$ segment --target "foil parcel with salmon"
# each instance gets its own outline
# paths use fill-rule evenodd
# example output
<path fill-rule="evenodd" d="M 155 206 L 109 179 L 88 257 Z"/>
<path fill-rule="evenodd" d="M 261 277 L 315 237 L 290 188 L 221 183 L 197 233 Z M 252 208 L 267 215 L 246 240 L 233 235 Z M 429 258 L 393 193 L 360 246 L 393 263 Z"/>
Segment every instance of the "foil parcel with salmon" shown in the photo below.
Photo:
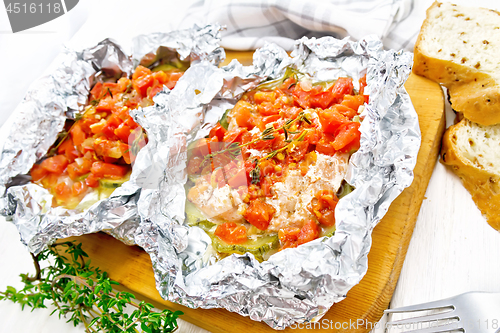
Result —
<path fill-rule="evenodd" d="M 224 58 L 224 52 L 220 47 L 220 26 L 208 25 L 202 27 L 136 36 L 130 42 L 130 54 L 126 53 L 114 40 L 106 39 L 91 47 L 77 50 L 66 48 L 58 55 L 50 72 L 33 83 L 6 126 L 5 136 L 0 153 L 0 213 L 15 224 L 22 241 L 32 253 L 36 254 L 58 239 L 105 231 L 126 244 L 133 245 L 139 221 L 137 205 L 142 187 L 134 182 L 140 172 L 148 168 L 137 159 L 149 144 L 155 140 L 154 134 L 136 113 L 154 106 L 154 100 L 159 93 L 170 94 L 192 63 L 204 61 L 214 67 Z"/>
<path fill-rule="evenodd" d="M 261 260 L 278 251 L 300 245 L 323 236 L 331 236 L 335 230 L 335 209 L 339 198 L 351 192 L 351 186 L 344 181 L 350 155 L 360 148 L 360 114 L 369 98 L 364 93 L 366 76 L 360 79 L 355 90 L 352 77 L 341 77 L 334 81 L 314 83 L 306 76 L 289 68 L 283 78 L 264 83 L 243 94 L 239 100 L 210 131 L 208 137 L 195 141 L 188 147 L 186 216 L 189 224 L 199 226 L 211 235 L 213 249 L 222 257 L 232 253 L 251 253 Z"/>
<path fill-rule="evenodd" d="M 420 140 L 417 116 L 403 84 L 411 71 L 412 55 L 405 52 L 385 51 L 377 37 L 371 36 L 357 42 L 326 37 L 297 40 L 290 54 L 276 44 L 268 43 L 254 52 L 252 66 L 244 66 L 234 60 L 220 69 L 202 62 L 191 65 L 171 93 L 159 92 L 152 107 L 136 112 L 136 118 L 148 131 L 149 141 L 136 158 L 136 165 L 142 163 L 145 176 L 137 180 L 142 186 L 138 212 L 141 217 L 135 240 L 150 256 L 159 293 L 164 299 L 192 308 L 224 308 L 281 330 L 299 322 L 318 321 L 333 304 L 342 300 L 367 271 L 372 230 L 384 215 L 390 204 L 412 181 Z"/>
<path fill-rule="evenodd" d="M 53 205 L 73 209 L 77 208 L 86 209 L 96 202 L 110 196 L 113 191 L 130 178 L 132 164 L 138 152 L 147 142 L 147 135 L 139 125 L 130 116 L 129 111 L 141 107 L 146 107 L 153 104 L 152 98 L 165 86 L 172 89 L 187 66 L 178 60 L 175 65 L 170 63 L 160 64 L 152 69 L 139 65 L 135 70 L 131 77 L 122 77 L 117 80 L 97 82 L 90 91 L 89 102 L 85 108 L 82 116 L 66 122 L 65 128 L 45 159 L 32 167 L 30 173 L 32 181 L 48 189 L 53 196 Z"/>

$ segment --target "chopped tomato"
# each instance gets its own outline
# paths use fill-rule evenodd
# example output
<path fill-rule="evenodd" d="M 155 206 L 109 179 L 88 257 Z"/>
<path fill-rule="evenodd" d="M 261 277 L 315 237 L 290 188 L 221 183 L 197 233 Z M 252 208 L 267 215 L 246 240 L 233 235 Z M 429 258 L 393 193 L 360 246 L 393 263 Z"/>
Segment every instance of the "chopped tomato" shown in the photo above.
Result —
<path fill-rule="evenodd" d="M 349 122 L 351 123 L 344 124 L 339 127 L 332 145 L 335 150 L 342 151 L 347 145 L 355 140 L 359 142 L 360 138 L 360 133 L 359 131 L 360 123 L 354 122 Z"/>
<path fill-rule="evenodd" d="M 85 193 L 88 189 L 88 187 L 84 181 L 81 181 L 73 183 L 72 188 L 71 187 L 73 196 L 77 197 Z"/>
<path fill-rule="evenodd" d="M 272 180 L 268 178 L 261 179 L 260 186 L 262 190 L 262 195 L 266 197 L 272 197 L 273 195 L 271 188 L 273 184 Z"/>
<path fill-rule="evenodd" d="M 301 141 L 293 142 L 293 146 L 288 150 L 287 149 L 288 154 L 293 160 L 297 162 L 302 160 L 307 152 L 309 147 L 309 142 L 304 140 L 305 141 Z"/>
<path fill-rule="evenodd" d="M 366 73 L 362 78 L 359 79 L 360 88 L 359 91 L 359 95 L 364 95 L 364 90 L 367 85 L 366 77 Z M 364 98 L 365 96 L 366 103 L 368 103 L 368 99 L 367 101 L 368 96 L 365 95 Z"/>
<path fill-rule="evenodd" d="M 115 131 L 122 122 L 118 115 L 114 114 L 112 114 L 106 121 L 106 126 L 104 126 L 101 133 L 109 139 L 114 139 L 112 140 L 119 138 L 115 135 Z"/>
<path fill-rule="evenodd" d="M 168 81 L 167 83 L 166 81 L 166 85 L 169 89 L 173 89 L 180 78 L 182 77 L 183 73 L 181 72 L 172 72 L 168 73 L 170 74 Z"/>
<path fill-rule="evenodd" d="M 255 165 L 256 166 L 254 162 L 249 160 L 246 160 L 244 163 L 245 172 L 247 177 L 248 183 L 252 182 L 251 181 L 250 175 L 249 175 L 251 171 L 255 169 Z"/>
<path fill-rule="evenodd" d="M 233 116 L 238 126 L 242 127 L 246 127 L 250 129 L 252 129 L 255 125 L 253 120 L 252 113 L 254 109 L 251 104 L 245 101 L 241 100 L 236 103 L 236 104 L 233 109 Z"/>
<path fill-rule="evenodd" d="M 242 142 L 242 138 L 244 134 L 248 132 L 245 128 L 237 127 L 239 128 L 236 128 L 226 132 L 223 137 L 223 141 L 227 143 L 240 142 Z"/>
<path fill-rule="evenodd" d="M 220 123 L 217 123 L 215 127 L 210 130 L 209 136 L 210 138 L 215 137 L 219 138 L 218 139 L 218 141 L 223 141 L 224 139 L 225 133 L 227 132 L 226 129 L 221 126 Z"/>
<path fill-rule="evenodd" d="M 60 200 L 64 200 L 68 199 L 71 195 L 71 187 L 69 186 L 64 182 L 61 182 L 56 185 L 55 190 L 56 195 Z"/>
<path fill-rule="evenodd" d="M 193 158 L 189 159 L 187 167 L 187 171 L 189 175 L 193 175 L 198 174 L 201 172 L 201 167 L 204 160 L 202 157 L 198 156 L 194 156 Z"/>
<path fill-rule="evenodd" d="M 56 147 L 59 155 L 47 159 L 39 165 L 33 167 L 31 172 L 33 181 L 38 181 L 56 196 L 56 204 L 66 204 L 71 205 L 78 202 L 73 198 L 79 198 L 91 187 L 95 188 L 99 186 L 99 179 L 104 177 L 118 179 L 126 175 L 130 170 L 130 166 L 125 164 L 131 164 L 135 157 L 130 152 L 130 143 L 134 142 L 134 146 L 141 148 L 147 144 L 147 139 L 141 128 L 129 115 L 129 108 L 135 108 L 139 105 L 145 106 L 153 102 L 144 95 L 148 92 L 151 98 L 155 93 L 154 89 L 161 90 L 164 84 L 171 84 L 176 82 L 183 73 L 166 73 L 161 71 L 153 73 L 146 67 L 138 66 L 133 75 L 132 80 L 126 77 L 122 77 L 116 82 L 98 82 L 93 86 L 88 98 L 92 105 L 87 107 L 82 119 L 75 121 L 69 131 L 70 135 Z"/>
<path fill-rule="evenodd" d="M 293 76 L 288 78 L 283 82 L 283 83 L 280 88 L 281 89 L 284 91 L 288 90 L 295 86 L 296 82 L 296 80 Z"/>
<path fill-rule="evenodd" d="M 42 165 L 34 164 L 30 172 L 32 180 L 35 182 L 39 181 L 40 180 L 46 176 L 49 172 L 49 171 L 41 166 Z"/>
<path fill-rule="evenodd" d="M 281 249 L 292 248 L 297 247 L 298 243 L 297 243 L 299 232 L 300 234 L 300 229 L 295 227 L 289 227 L 281 229 L 278 231 L 278 235 L 281 245 Z"/>
<path fill-rule="evenodd" d="M 360 139 L 358 138 L 352 141 L 343 148 L 339 150 L 339 152 L 346 153 L 351 153 L 357 151 L 360 147 Z"/>
<path fill-rule="evenodd" d="M 131 153 L 129 144 L 121 147 L 122 151 L 122 157 L 124 161 L 126 164 L 130 164 L 134 162 L 136 157 L 136 156 Z"/>
<path fill-rule="evenodd" d="M 63 155 L 55 155 L 57 156 L 50 157 L 44 160 L 40 165 L 43 168 L 49 172 L 55 173 L 58 174 L 62 173 L 66 168 L 68 164 L 68 159 Z"/>
<path fill-rule="evenodd" d="M 297 118 L 299 114 L 302 110 L 301 108 L 294 106 L 293 107 L 289 107 L 282 110 L 283 113 L 285 118 L 289 119 L 293 119 Z"/>
<path fill-rule="evenodd" d="M 227 222 L 222 224 L 218 225 L 214 233 L 218 237 L 225 242 L 231 244 L 240 244 L 246 242 L 247 239 L 246 228 L 233 222 Z"/>
<path fill-rule="evenodd" d="M 151 74 L 151 70 L 141 65 L 139 65 L 135 70 L 132 76 L 132 79 L 133 81 L 138 79 L 141 77 L 146 76 Z"/>
<path fill-rule="evenodd" d="M 233 188 L 238 188 L 241 186 L 247 186 L 248 184 L 248 182 L 246 174 L 245 169 L 240 169 L 236 175 L 235 175 L 228 180 L 228 184 Z"/>
<path fill-rule="evenodd" d="M 332 143 L 334 140 L 334 136 L 331 134 L 327 133 L 323 133 L 321 137 L 316 146 L 316 151 L 323 154 L 331 156 L 333 156 L 336 152 L 332 145 Z"/>
<path fill-rule="evenodd" d="M 70 131 L 71 137 L 73 141 L 74 145 L 79 146 L 83 143 L 86 138 L 86 134 L 85 133 L 82 129 L 79 123 L 77 121 L 72 127 Z"/>
<path fill-rule="evenodd" d="M 277 121 L 277 120 L 281 119 L 281 116 L 278 114 L 269 116 L 263 118 L 262 121 L 265 125 L 266 124 Z"/>
<path fill-rule="evenodd" d="M 331 105 L 334 100 L 335 97 L 333 93 L 329 91 L 325 91 L 314 95 L 311 95 L 310 100 L 310 107 L 314 108 L 318 108 L 318 107 L 323 109 L 327 108 Z"/>
<path fill-rule="evenodd" d="M 168 81 L 168 74 L 163 71 L 155 71 L 157 72 L 153 72 L 152 75 L 153 77 L 158 83 L 163 84 Z"/>
<path fill-rule="evenodd" d="M 279 114 L 280 110 L 280 109 L 275 107 L 274 104 L 273 104 L 269 102 L 263 102 L 257 106 L 257 109 L 260 115 L 265 116 L 270 116 Z"/>
<path fill-rule="evenodd" d="M 349 119 L 344 116 L 338 112 L 335 108 L 328 108 L 330 109 L 320 110 L 318 114 L 319 120 L 322 126 L 322 130 L 326 133 L 334 134 L 338 127 L 341 125 L 349 122 Z"/>
<path fill-rule="evenodd" d="M 68 175 L 69 175 L 72 180 L 76 180 L 80 177 L 90 172 L 92 164 L 92 161 L 86 158 L 82 158 L 68 165 L 67 170 Z"/>
<path fill-rule="evenodd" d="M 119 141 L 109 140 L 102 138 L 98 138 L 94 140 L 94 145 L 95 153 L 100 157 L 108 157 L 118 159 L 122 157 L 122 152 L 128 148 L 128 145 L 123 143 Z"/>
<path fill-rule="evenodd" d="M 126 92 L 131 86 L 131 81 L 129 78 L 125 77 L 121 77 L 117 82 L 118 92 Z"/>
<path fill-rule="evenodd" d="M 156 96 L 159 92 L 163 90 L 163 87 L 164 85 L 157 81 L 154 81 L 152 85 L 148 88 L 147 92 L 147 96 L 151 99 Z"/>
<path fill-rule="evenodd" d="M 269 223 L 273 216 L 275 212 L 274 207 L 269 204 L 263 202 L 259 200 L 253 200 L 247 209 L 244 214 L 245 219 L 250 223 L 256 227 L 261 230 L 266 230 L 269 225 Z"/>
<path fill-rule="evenodd" d="M 278 235 L 281 244 L 283 249 L 288 248 L 294 248 L 299 245 L 304 244 L 313 240 L 319 237 L 320 230 L 316 222 L 309 220 L 304 224 L 302 228 L 290 227 L 284 228 L 279 230 Z"/>
<path fill-rule="evenodd" d="M 114 109 L 116 101 L 114 101 L 111 97 L 108 97 L 101 99 L 96 107 L 96 110 L 100 112 L 104 111 L 105 112 L 110 112 Z"/>
<path fill-rule="evenodd" d="M 350 95 L 345 95 L 341 104 L 354 110 L 357 112 L 358 108 L 365 103 L 365 99 L 364 96 L 360 95 L 354 95 L 356 96 Z"/>
<path fill-rule="evenodd" d="M 137 78 L 137 79 L 132 80 L 134 89 L 139 92 L 140 95 L 144 97 L 148 95 L 148 89 L 152 86 L 154 82 L 154 78 L 150 75 L 145 75 Z"/>
<path fill-rule="evenodd" d="M 276 98 L 276 93 L 273 91 L 257 91 L 254 95 L 254 97 L 255 103 L 260 104 L 264 102 L 270 103 L 272 104 L 275 102 Z"/>
<path fill-rule="evenodd" d="M 96 100 L 100 98 L 102 90 L 102 84 L 101 82 L 97 82 L 92 89 L 90 93 L 90 100 Z"/>
<path fill-rule="evenodd" d="M 72 162 L 81 155 L 77 149 L 75 147 L 71 138 L 72 137 L 68 137 L 58 148 L 58 154 L 64 154 L 70 163 Z"/>
<path fill-rule="evenodd" d="M 98 177 L 102 178 L 119 179 L 123 178 L 129 171 L 129 167 L 108 163 L 98 161 L 93 163 L 91 169 L 91 173 Z"/>
<path fill-rule="evenodd" d="M 72 141 L 71 138 L 68 138 L 62 142 L 59 146 L 57 151 L 59 155 L 60 154 L 63 154 L 67 151 L 65 150 L 70 150 L 74 149 L 74 146 Z"/>
<path fill-rule="evenodd" d="M 113 131 L 116 136 L 125 143 L 127 143 L 130 141 L 129 138 L 132 132 L 132 129 L 125 123 L 127 122 L 123 122 Z"/>
<path fill-rule="evenodd" d="M 301 228 L 299 233 L 297 236 L 297 241 L 299 245 L 309 242 L 319 237 L 319 228 L 316 222 L 312 220 L 309 220 L 309 221 L 305 223 L 303 227 Z"/>
<path fill-rule="evenodd" d="M 335 223 L 335 218 L 334 211 L 339 199 L 337 197 L 331 190 L 319 190 L 316 194 L 309 205 L 308 210 L 313 214 L 314 214 L 320 223 L 326 226 L 333 226 Z"/>
<path fill-rule="evenodd" d="M 101 119 L 97 119 L 95 115 L 85 115 L 82 117 L 84 118 L 79 121 L 78 122 L 82 130 L 85 134 L 89 135 L 93 134 L 91 128 L 91 126 L 101 121 Z M 99 113 L 99 115 L 100 117 L 102 113 Z"/>
<path fill-rule="evenodd" d="M 298 83 L 294 88 L 293 93 L 294 99 L 294 103 L 295 101 L 296 105 L 301 107 L 304 109 L 310 107 L 310 102 L 311 94 L 310 92 L 303 89 L 301 83 Z"/>
<path fill-rule="evenodd" d="M 336 111 L 349 119 L 353 118 L 357 113 L 357 111 L 351 108 L 341 104 L 337 104 L 331 107 L 336 110 Z M 345 96 L 349 96 L 351 95 L 347 95 Z"/>
<path fill-rule="evenodd" d="M 315 128 L 310 128 L 312 129 L 309 129 L 304 139 L 306 141 L 313 145 L 316 145 L 319 141 L 321 138 L 321 134 L 319 130 Z"/>
<path fill-rule="evenodd" d="M 99 179 L 103 177 L 97 178 L 94 174 L 90 174 L 89 176 L 85 178 L 85 183 L 88 187 L 95 188 L 99 187 Z"/>
<path fill-rule="evenodd" d="M 335 83 L 332 87 L 331 90 L 335 98 L 335 100 L 334 98 L 335 103 L 339 103 L 344 97 L 344 95 L 352 95 L 354 91 L 353 83 L 351 78 L 347 78 L 341 77 Z"/>
<path fill-rule="evenodd" d="M 211 153 L 209 143 L 208 145 L 207 139 L 203 138 L 195 142 L 190 150 L 191 156 L 195 157 L 193 156 L 203 157 Z"/>
<path fill-rule="evenodd" d="M 261 180 L 275 172 L 275 162 L 272 160 L 264 160 L 259 163 L 260 173 Z"/>

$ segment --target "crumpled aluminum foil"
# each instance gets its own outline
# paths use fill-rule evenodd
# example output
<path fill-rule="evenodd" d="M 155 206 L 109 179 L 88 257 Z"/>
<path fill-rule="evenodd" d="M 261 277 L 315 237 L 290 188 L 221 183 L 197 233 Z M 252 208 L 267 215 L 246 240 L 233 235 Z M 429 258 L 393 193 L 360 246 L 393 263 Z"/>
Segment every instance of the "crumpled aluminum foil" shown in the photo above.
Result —
<path fill-rule="evenodd" d="M 97 202 L 86 210 L 76 209 L 70 210 L 59 207 L 51 207 L 52 195 L 45 189 L 38 185 L 30 183 L 30 177 L 26 175 L 34 163 L 45 155 L 55 141 L 67 118 L 73 118 L 82 111 L 88 98 L 89 90 L 96 78 L 104 72 L 109 76 L 130 75 L 134 68 L 144 56 L 164 55 L 169 52 L 177 52 L 182 60 L 188 60 L 194 63 L 202 60 L 207 61 L 212 65 L 218 65 L 225 57 L 224 51 L 218 45 L 220 41 L 220 25 L 210 25 L 172 32 L 138 36 L 133 41 L 133 55 L 129 56 L 113 41 L 106 39 L 94 47 L 80 51 L 66 50 L 56 59 L 60 65 L 49 75 L 40 79 L 31 87 L 22 103 L 14 111 L 16 118 L 0 153 L 0 213 L 15 224 L 20 234 L 21 240 L 32 253 L 38 253 L 47 245 L 58 239 L 105 230 L 127 244 L 133 244 L 135 231 L 139 222 L 137 211 L 137 202 L 141 188 L 128 182 L 113 192 L 111 197 Z"/>
<path fill-rule="evenodd" d="M 133 112 L 133 116 L 148 132 L 150 142 L 139 154 L 138 159 L 145 166 L 150 158 L 154 162 L 141 170 L 134 169 L 132 177 L 143 189 L 138 202 L 138 208 L 141 220 L 135 239 L 151 256 L 158 290 L 163 298 L 193 308 L 225 308 L 257 321 L 263 321 L 275 329 L 282 329 L 295 323 L 319 320 L 333 304 L 344 299 L 349 289 L 358 283 L 367 271 L 367 257 L 371 244 L 371 232 L 386 212 L 394 198 L 411 183 L 421 138 L 416 112 L 403 85 L 411 71 L 412 53 L 383 51 L 381 42 L 375 37 L 368 37 L 358 42 L 325 37 L 320 39 L 302 39 L 297 41 L 291 58 L 280 47 L 270 44 L 255 52 L 253 66 L 245 67 L 234 61 L 221 70 L 202 62 L 191 67 L 180 80 L 175 90 L 158 94 L 155 99 L 156 105 Z M 351 157 L 346 180 L 357 188 L 352 193 L 341 199 L 336 208 L 337 229 L 334 236 L 315 240 L 295 248 L 281 251 L 260 264 L 251 254 L 239 255 L 235 254 L 218 261 L 210 254 L 210 237 L 198 227 L 188 227 L 184 222 L 187 145 L 194 140 L 205 136 L 226 110 L 233 107 L 241 93 L 254 87 L 267 78 L 280 78 L 288 65 L 292 66 L 319 81 L 333 80 L 340 76 L 351 76 L 356 83 L 366 72 L 370 101 L 363 113 L 361 148 Z"/>

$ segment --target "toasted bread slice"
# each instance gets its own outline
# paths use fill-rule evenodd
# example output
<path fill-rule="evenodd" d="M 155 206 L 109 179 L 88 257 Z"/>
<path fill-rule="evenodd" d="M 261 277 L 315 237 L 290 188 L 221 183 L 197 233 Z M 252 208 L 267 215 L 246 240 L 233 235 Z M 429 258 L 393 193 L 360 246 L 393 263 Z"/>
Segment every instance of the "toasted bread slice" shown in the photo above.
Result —
<path fill-rule="evenodd" d="M 435 2 L 427 11 L 427 16 L 423 24 L 414 49 L 414 72 L 442 84 L 448 88 L 453 109 L 463 113 L 465 117 L 474 122 L 484 125 L 500 124 L 500 12 L 488 9 L 458 6 L 453 4 Z"/>
<path fill-rule="evenodd" d="M 500 231 L 500 125 L 483 126 L 472 122 L 464 118 L 459 123 L 448 128 L 443 137 L 441 155 L 443 163 L 450 166 L 453 170 L 461 179 L 465 187 L 470 193 L 477 206 L 485 216 L 489 224 L 495 229 Z"/>

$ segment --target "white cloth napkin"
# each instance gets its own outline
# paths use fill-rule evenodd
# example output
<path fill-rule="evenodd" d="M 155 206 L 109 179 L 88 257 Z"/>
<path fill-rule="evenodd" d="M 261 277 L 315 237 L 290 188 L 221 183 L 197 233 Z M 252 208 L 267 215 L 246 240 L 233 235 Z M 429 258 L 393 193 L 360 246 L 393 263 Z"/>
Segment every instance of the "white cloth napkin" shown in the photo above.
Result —
<path fill-rule="evenodd" d="M 224 25 L 227 29 L 222 33 L 222 46 L 229 49 L 238 50 L 253 50 L 264 45 L 266 41 L 277 43 L 289 51 L 293 47 L 293 41 L 303 36 L 314 37 L 330 35 L 340 38 L 347 36 L 358 39 L 370 34 L 376 34 L 388 44 L 394 44 L 390 37 L 390 33 L 398 23 L 406 18 L 411 12 L 413 5 L 413 0 L 306 0 L 202 0 L 191 6 L 181 24 L 182 28 L 214 22 Z M 398 38 L 398 43 L 403 47 L 404 42 Z"/>

